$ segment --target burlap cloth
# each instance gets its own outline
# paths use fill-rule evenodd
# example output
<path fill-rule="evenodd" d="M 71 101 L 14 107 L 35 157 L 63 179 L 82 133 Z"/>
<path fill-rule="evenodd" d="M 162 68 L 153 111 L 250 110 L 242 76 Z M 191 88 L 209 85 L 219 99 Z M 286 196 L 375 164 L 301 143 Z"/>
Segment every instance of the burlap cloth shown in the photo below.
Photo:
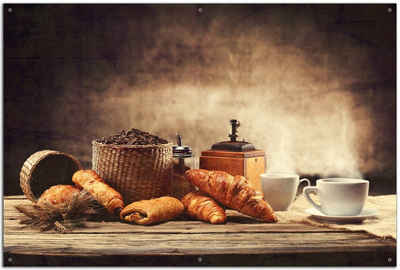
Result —
<path fill-rule="evenodd" d="M 312 207 L 302 194 L 293 202 L 288 211 L 276 211 L 280 223 L 298 223 L 307 224 L 320 227 L 337 228 L 357 231 L 361 230 L 383 238 L 390 237 L 396 239 L 396 195 L 373 196 L 369 196 L 364 207 L 376 209 L 378 214 L 373 218 L 366 219 L 359 223 L 341 224 L 324 221 L 315 219 L 304 211 Z"/>

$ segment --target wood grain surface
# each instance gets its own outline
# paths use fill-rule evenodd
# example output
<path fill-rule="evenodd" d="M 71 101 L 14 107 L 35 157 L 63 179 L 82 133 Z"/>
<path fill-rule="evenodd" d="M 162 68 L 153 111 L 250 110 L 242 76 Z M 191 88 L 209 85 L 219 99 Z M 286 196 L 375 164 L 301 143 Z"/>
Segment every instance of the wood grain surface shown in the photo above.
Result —
<path fill-rule="evenodd" d="M 244 152 L 221 151 L 219 150 L 209 150 L 207 151 L 203 151 L 201 156 L 199 160 L 201 169 L 225 171 L 234 176 L 239 175 L 245 176 L 251 185 L 258 191 L 262 192 L 262 188 L 260 179 L 259 175 L 265 172 L 266 163 L 265 156 L 265 152 L 260 150 Z"/>
<path fill-rule="evenodd" d="M 206 150 L 208 151 L 203 151 L 201 152 L 201 156 L 206 156 L 225 157 L 242 158 L 259 157 L 265 157 L 265 152 L 261 150 L 257 150 L 244 152 L 235 152 L 231 151 L 215 150 Z"/>
<path fill-rule="evenodd" d="M 5 197 L 4 204 L 4 246 L 3 253 L 5 265 L 172 265 L 311 265 L 395 265 L 396 257 L 396 242 L 391 239 L 381 239 L 361 231 L 347 231 L 313 227 L 308 225 L 280 223 L 274 224 L 265 224 L 246 217 L 234 211 L 228 210 L 228 223 L 223 225 L 213 225 L 198 221 L 181 219 L 153 226 L 142 226 L 123 223 L 118 221 L 96 222 L 88 222 L 86 227 L 75 230 L 71 233 L 61 234 L 53 232 L 40 233 L 34 229 L 22 228 L 18 221 L 19 212 L 15 210 L 14 205 L 30 203 L 21 196 Z"/>

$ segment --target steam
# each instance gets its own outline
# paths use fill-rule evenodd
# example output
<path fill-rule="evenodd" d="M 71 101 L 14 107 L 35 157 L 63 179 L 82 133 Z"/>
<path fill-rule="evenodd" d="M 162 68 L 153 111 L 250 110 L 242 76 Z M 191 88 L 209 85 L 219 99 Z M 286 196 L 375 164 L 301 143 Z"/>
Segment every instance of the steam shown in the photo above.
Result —
<path fill-rule="evenodd" d="M 351 117 L 352 106 L 354 101 L 352 95 L 333 93 L 315 99 L 303 95 L 302 99 L 289 99 L 278 91 L 272 91 L 268 89 L 269 94 L 264 96 L 264 87 L 247 88 L 247 95 L 241 95 L 239 99 L 231 96 L 231 89 L 221 87 L 216 91 L 210 93 L 187 84 L 174 87 L 160 87 L 148 92 L 131 90 L 132 94 L 121 98 L 100 98 L 104 103 L 98 104 L 100 108 L 108 108 L 105 111 L 118 109 L 110 115 L 120 116 L 119 121 L 113 118 L 114 124 L 119 124 L 121 128 L 136 127 L 164 137 L 171 141 L 175 140 L 175 133 L 181 134 L 185 143 L 192 146 L 195 153 L 200 156 L 201 152 L 210 148 L 212 144 L 218 141 L 227 140 L 230 129 L 229 119 L 234 118 L 239 119 L 242 124 L 239 130 L 240 138 L 245 139 L 266 152 L 268 171 L 278 171 L 295 172 L 301 174 L 317 174 L 323 176 L 335 175 L 353 177 L 361 177 L 358 165 L 358 153 L 355 147 L 359 138 L 357 134 L 357 125 Z M 101 121 L 107 123 L 109 115 L 98 112 L 100 117 L 107 117 Z"/>
<path fill-rule="evenodd" d="M 120 45 L 118 60 L 123 70 L 104 77 L 109 85 L 104 92 L 92 91 L 87 93 L 88 111 L 88 128 L 93 136 L 104 136 L 133 127 L 153 133 L 174 142 L 176 133 L 182 134 L 184 144 L 191 145 L 197 157 L 218 141 L 227 140 L 230 130 L 229 119 L 240 119 L 239 136 L 267 153 L 267 171 L 281 171 L 328 176 L 334 175 L 352 177 L 359 177 L 379 166 L 379 160 L 370 159 L 374 149 L 365 150 L 365 144 L 374 145 L 370 107 L 363 103 L 363 96 L 349 88 L 350 84 L 359 80 L 367 67 L 354 64 L 347 68 L 348 76 L 343 76 L 342 60 L 347 56 L 330 50 L 325 37 L 318 30 L 316 25 L 303 14 L 290 13 L 296 23 L 296 31 L 292 30 L 293 25 L 281 23 L 284 9 L 271 13 L 258 13 L 239 23 L 232 25 L 231 17 L 219 15 L 219 8 L 209 10 L 214 17 L 197 17 L 190 9 L 175 16 L 173 21 L 165 12 L 158 12 L 153 19 L 159 23 L 144 24 L 142 43 L 136 35 L 137 26 L 125 29 L 127 43 Z M 332 40 L 331 48 L 346 47 L 343 51 L 355 50 L 356 46 L 350 38 L 341 36 L 339 41 Z M 368 50 L 354 56 L 358 62 L 368 62 Z M 243 13 L 240 9 L 232 9 L 229 14 L 235 18 Z M 142 54 L 127 53 L 131 48 L 142 48 Z"/>

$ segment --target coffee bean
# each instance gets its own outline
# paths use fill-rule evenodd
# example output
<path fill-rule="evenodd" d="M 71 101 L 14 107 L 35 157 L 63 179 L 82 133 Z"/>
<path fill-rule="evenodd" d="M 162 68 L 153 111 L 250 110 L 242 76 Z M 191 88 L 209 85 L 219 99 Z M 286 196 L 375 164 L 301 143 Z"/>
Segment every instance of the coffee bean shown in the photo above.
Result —
<path fill-rule="evenodd" d="M 97 142 L 105 144 L 128 145 L 147 145 L 151 144 L 155 145 L 168 143 L 168 141 L 157 136 L 134 128 L 127 131 L 123 130 L 118 134 L 106 137 L 102 137 L 96 140 Z"/>

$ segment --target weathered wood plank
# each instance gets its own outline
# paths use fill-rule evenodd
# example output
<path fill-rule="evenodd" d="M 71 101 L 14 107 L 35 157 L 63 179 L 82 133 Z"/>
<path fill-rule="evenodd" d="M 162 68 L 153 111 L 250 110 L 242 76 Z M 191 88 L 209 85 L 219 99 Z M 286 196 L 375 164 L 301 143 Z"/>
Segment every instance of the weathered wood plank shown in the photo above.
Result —
<path fill-rule="evenodd" d="M 395 242 L 391 240 L 378 240 L 374 237 L 363 233 L 342 233 L 338 232 L 329 234 L 323 233 L 316 233 L 308 234 L 306 238 L 303 233 L 272 233 L 202 234 L 73 234 L 65 234 L 61 235 L 49 234 L 28 233 L 18 234 L 4 234 L 4 251 L 21 254 L 72 255 L 87 256 L 116 255 L 142 255 L 211 254 L 275 254 L 321 252 L 365 252 L 377 250 L 389 250 L 395 248 Z"/>
<path fill-rule="evenodd" d="M 232 210 L 227 210 L 227 223 L 222 225 L 216 225 L 210 224 L 200 221 L 184 219 L 175 221 L 171 221 L 153 226 L 144 226 L 129 224 L 118 222 L 87 222 L 87 228 L 80 228 L 75 230 L 75 232 L 96 233 L 154 233 L 155 231 L 159 233 L 218 233 L 255 232 L 314 232 L 319 231 L 330 232 L 335 230 L 324 228 L 320 228 L 302 224 L 278 223 L 277 224 L 263 223 Z M 4 233 L 21 232 L 22 225 L 18 224 L 18 217 L 24 216 L 14 208 L 16 205 L 30 203 L 25 199 L 21 200 L 5 200 L 5 209 L 4 216 L 5 224 Z M 24 227 L 23 231 L 36 231 Z"/>
<path fill-rule="evenodd" d="M 5 196 L 4 199 L 7 200 L 24 200 L 29 201 L 26 197 L 25 195 L 12 195 L 8 196 Z"/>
<path fill-rule="evenodd" d="M 230 223 L 222 225 L 215 225 L 204 223 L 200 221 L 170 221 L 165 223 L 154 226 L 145 226 L 116 222 L 87 222 L 85 228 L 78 228 L 71 232 L 74 233 L 236 233 L 240 232 L 245 233 L 252 233 L 263 232 L 267 233 L 276 232 L 301 232 L 305 233 L 322 232 L 331 232 L 336 230 L 324 228 L 317 228 L 309 225 L 295 224 L 246 224 Z M 29 228 L 21 228 L 23 227 L 18 220 L 5 220 L 4 232 L 9 233 L 18 232 L 16 233 L 27 232 L 38 232 L 38 230 Z M 56 232 L 47 232 L 51 234 Z"/>
<path fill-rule="evenodd" d="M 275 224 L 261 223 L 233 211 L 228 211 L 228 223 L 224 225 L 212 225 L 200 221 L 186 220 L 176 220 L 154 226 L 143 226 L 114 222 L 89 222 L 87 228 L 82 228 L 67 234 L 60 234 L 52 232 L 40 233 L 31 229 L 22 229 L 16 218 L 22 215 L 14 209 L 15 205 L 30 202 L 19 197 L 4 200 L 4 241 L 3 258 L 7 265 L 175 265 L 350 265 L 395 265 L 396 242 L 392 239 L 380 239 L 362 232 L 341 231 L 298 224 Z"/>

